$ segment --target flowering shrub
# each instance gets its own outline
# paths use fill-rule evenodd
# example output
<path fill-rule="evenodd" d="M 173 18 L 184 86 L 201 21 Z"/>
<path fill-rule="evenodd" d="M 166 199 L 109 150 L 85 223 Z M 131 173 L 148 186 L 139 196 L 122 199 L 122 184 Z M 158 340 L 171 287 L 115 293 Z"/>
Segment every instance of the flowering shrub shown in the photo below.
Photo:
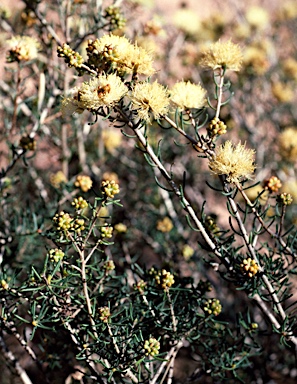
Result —
<path fill-rule="evenodd" d="M 172 383 L 271 382 L 277 375 L 283 381 L 296 378 L 295 353 L 297 346 L 294 287 L 296 283 L 296 134 L 293 90 L 297 79 L 297 58 L 281 41 L 289 34 L 293 39 L 297 17 L 296 7 L 288 1 L 269 14 L 264 8 L 255 6 L 242 10 L 228 23 L 219 13 L 202 20 L 188 8 L 177 9 L 171 25 L 164 24 L 136 0 L 117 1 L 75 0 L 67 2 L 22 0 L 25 7 L 15 19 L 3 8 L 0 13 L 6 64 L 0 87 L 3 131 L 0 183 L 0 297 L 1 345 L 3 356 L 11 370 L 3 375 L 4 384 L 17 378 L 22 383 Z M 148 20 L 136 21 L 143 14 L 151 16 Z"/>

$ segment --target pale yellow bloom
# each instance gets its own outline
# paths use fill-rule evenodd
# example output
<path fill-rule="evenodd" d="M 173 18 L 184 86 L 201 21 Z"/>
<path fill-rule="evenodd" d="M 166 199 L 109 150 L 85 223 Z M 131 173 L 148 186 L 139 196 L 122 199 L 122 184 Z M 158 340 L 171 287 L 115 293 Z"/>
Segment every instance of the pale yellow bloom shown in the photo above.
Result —
<path fill-rule="evenodd" d="M 186 8 L 182 8 L 177 11 L 173 16 L 173 22 L 176 27 L 180 29 L 184 32 L 189 35 L 196 35 L 200 32 L 201 28 L 201 21 L 197 13 L 194 11 L 190 9 Z"/>
<path fill-rule="evenodd" d="M 137 83 L 132 91 L 130 96 L 132 103 L 133 108 L 137 109 L 138 116 L 142 119 L 149 121 L 150 119 L 150 113 L 151 111 L 156 119 L 157 119 L 168 111 L 169 103 L 170 102 L 167 89 L 160 84 L 156 81 L 153 83 L 144 82 L 142 83 Z"/>
<path fill-rule="evenodd" d="M 209 168 L 214 174 L 227 176 L 227 181 L 231 183 L 239 183 L 243 179 L 251 179 L 253 173 L 255 169 L 254 161 L 254 157 L 255 151 L 251 149 L 246 149 L 245 144 L 243 145 L 239 142 L 235 147 L 231 141 L 227 141 L 217 149 L 214 158 L 209 161 Z"/>
<path fill-rule="evenodd" d="M 37 58 L 38 52 L 40 45 L 38 41 L 34 38 L 27 36 L 15 36 L 10 39 L 7 43 L 9 47 L 9 50 L 7 54 L 7 61 L 10 62 L 19 61 L 17 62 L 24 61 L 28 61 Z"/>
<path fill-rule="evenodd" d="M 111 67 L 118 71 L 120 73 L 134 73 L 143 74 L 148 76 L 152 75 L 155 71 L 153 67 L 153 60 L 151 55 L 143 48 L 133 44 L 126 38 L 122 36 L 111 35 L 105 35 L 101 38 L 89 43 L 88 49 L 87 49 L 91 64 L 93 64 L 99 68 L 107 70 Z"/>
<path fill-rule="evenodd" d="M 274 82 L 271 87 L 272 93 L 275 98 L 280 102 L 284 102 L 284 103 L 292 101 L 294 97 L 294 91 L 290 85 L 291 84 L 287 84 L 280 82 Z"/>
<path fill-rule="evenodd" d="M 279 136 L 279 144 L 280 152 L 284 159 L 289 160 L 287 161 L 295 162 L 297 159 L 297 128 L 295 127 L 287 127 Z"/>
<path fill-rule="evenodd" d="M 50 178 L 50 182 L 53 187 L 58 188 L 59 188 L 62 183 L 66 183 L 67 181 L 67 179 L 64 173 L 61 170 L 53 174 L 51 174 Z"/>
<path fill-rule="evenodd" d="M 242 55 L 241 49 L 239 45 L 235 44 L 230 40 L 226 42 L 219 41 L 211 45 L 206 49 L 202 53 L 202 57 L 200 61 L 201 66 L 207 68 L 211 68 L 209 69 L 215 70 L 219 68 L 224 68 L 229 69 L 235 71 L 239 71 L 242 61 L 243 56 Z"/>
<path fill-rule="evenodd" d="M 269 15 L 267 11 L 263 8 L 258 6 L 252 6 L 247 10 L 246 15 L 246 17 L 247 21 L 252 28 L 258 29 L 262 29 L 266 27 L 268 25 L 269 21 Z"/>
<path fill-rule="evenodd" d="M 74 184 L 75 186 L 80 188 L 83 192 L 85 192 L 89 191 L 92 187 L 93 182 L 92 181 L 90 177 L 86 175 L 78 175 Z"/>
<path fill-rule="evenodd" d="M 157 230 L 164 233 L 169 232 L 173 229 L 173 224 L 170 218 L 168 217 L 164 217 L 163 219 L 158 221 L 157 224 Z"/>
<path fill-rule="evenodd" d="M 108 75 L 101 75 L 98 77 L 92 79 L 88 82 L 83 83 L 78 92 L 78 97 L 79 101 L 83 108 L 87 109 L 91 111 L 97 111 L 99 107 L 106 106 L 112 106 L 117 102 L 127 93 L 128 89 L 122 81 L 120 77 L 114 74 Z"/>
<path fill-rule="evenodd" d="M 182 81 L 176 83 L 173 87 L 171 91 L 170 99 L 173 104 L 181 109 L 186 110 L 191 108 L 195 108 L 199 109 L 204 107 L 206 103 L 205 94 L 206 96 L 206 90 L 199 84 L 192 84 L 190 81 L 186 82 Z"/>

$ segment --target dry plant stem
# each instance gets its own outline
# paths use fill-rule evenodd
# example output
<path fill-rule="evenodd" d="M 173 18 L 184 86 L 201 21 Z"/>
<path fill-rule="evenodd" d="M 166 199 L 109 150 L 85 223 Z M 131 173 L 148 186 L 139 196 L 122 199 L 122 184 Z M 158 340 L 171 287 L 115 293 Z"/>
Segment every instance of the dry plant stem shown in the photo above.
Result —
<path fill-rule="evenodd" d="M 190 136 L 173 121 L 167 116 L 165 114 L 163 117 L 165 121 L 166 121 L 175 129 L 188 140 L 194 145 L 199 145 L 199 143 L 195 139 Z M 201 143 L 200 143 L 201 145 L 203 144 Z"/>
<path fill-rule="evenodd" d="M 172 357 L 176 355 L 179 350 L 183 345 L 183 341 L 181 340 L 174 346 L 173 346 L 167 354 L 162 363 L 159 367 L 155 375 L 149 382 L 149 384 L 156 384 L 158 381 L 159 377 L 167 364 L 168 364 L 169 361 L 171 361 Z"/>
<path fill-rule="evenodd" d="M 13 111 L 11 128 L 11 132 L 15 132 L 15 131 L 17 127 L 17 118 L 18 100 L 20 91 L 21 77 L 21 69 L 19 63 L 17 67 L 16 80 L 16 92 L 15 97 L 13 103 Z"/>
<path fill-rule="evenodd" d="M 242 185 L 237 185 L 238 188 L 241 194 L 247 203 L 251 208 L 253 212 L 257 218 L 261 225 L 265 230 L 268 233 L 274 238 L 278 238 L 277 239 L 284 249 L 285 250 L 289 252 L 293 257 L 297 257 L 297 254 L 294 253 L 293 250 L 291 250 L 281 237 L 280 234 L 277 234 L 273 232 L 268 228 L 267 227 L 252 203 L 251 202 L 248 197 L 243 190 L 241 186 Z"/>
<path fill-rule="evenodd" d="M 149 145 L 145 137 L 141 131 L 141 129 L 134 129 L 135 133 L 153 162 L 159 169 L 162 174 L 173 189 L 174 193 L 178 196 L 186 211 L 187 211 L 201 233 L 202 236 L 215 255 L 220 258 L 222 257 L 221 253 L 208 235 L 203 225 L 198 218 L 195 213 L 191 205 L 181 193 L 162 164 Z M 233 212 L 236 217 L 243 236 L 245 242 L 253 259 L 260 265 L 257 257 L 254 250 L 249 242 L 249 239 L 236 206 L 236 204 L 233 199 L 229 196 L 228 198 Z M 286 315 L 272 285 L 271 284 L 266 275 L 263 274 L 262 279 L 268 290 L 277 308 L 277 309 L 283 320 L 286 318 Z M 297 346 L 297 338 L 292 336 L 288 336 L 288 339 L 291 341 Z M 274 319 L 272 324 L 276 325 L 279 324 L 274 315 L 271 313 L 270 319 Z"/>
<path fill-rule="evenodd" d="M 83 347 L 82 349 L 76 335 L 76 331 L 73 329 L 69 323 L 70 322 L 64 322 L 64 325 L 65 327 L 69 332 L 72 340 L 76 346 L 78 348 L 79 352 L 83 351 Z M 96 379 L 98 380 L 99 375 L 100 375 L 95 366 L 94 362 L 89 359 L 87 354 L 85 353 L 86 362 L 89 366 L 91 371 L 95 374 L 95 377 L 91 377 L 91 379 Z M 102 379 L 100 379 L 99 383 L 104 383 Z"/>
<path fill-rule="evenodd" d="M 166 294 L 168 299 L 171 313 L 173 327 L 173 331 L 176 332 L 177 330 L 177 321 L 175 316 L 173 307 L 170 294 L 169 291 L 168 287 L 166 290 Z"/>
<path fill-rule="evenodd" d="M 219 82 L 216 86 L 218 87 L 218 91 L 217 98 L 218 96 L 217 102 L 216 113 L 215 117 L 218 118 L 219 118 L 221 106 L 222 104 L 223 89 L 224 81 L 224 74 L 225 72 L 223 68 L 220 68 L 219 78 L 220 78 Z"/>
<path fill-rule="evenodd" d="M 32 10 L 36 17 L 40 22 L 43 27 L 47 29 L 48 33 L 51 35 L 58 45 L 60 45 L 62 44 L 60 39 L 54 30 L 48 23 L 46 19 L 42 16 L 38 9 L 38 5 L 34 6 L 34 3 L 30 0 L 23 0 L 27 7 L 31 10 Z"/>
<path fill-rule="evenodd" d="M 262 273 L 261 278 L 272 298 L 278 312 L 282 319 L 285 320 L 287 316 L 285 312 L 273 287 L 268 278 L 265 274 L 263 268 L 260 263 L 257 257 L 255 250 L 249 240 L 249 237 L 246 230 L 241 218 L 235 202 L 229 194 L 228 198 L 232 211 L 236 219 L 238 224 L 246 246 L 251 256 L 256 262 L 259 266 L 260 270 Z M 279 329 L 280 325 L 274 315 L 271 312 L 269 316 L 270 319 L 277 329 Z M 288 339 L 295 344 L 297 348 L 297 338 L 292 336 L 288 335 Z M 225 192 L 228 192 L 228 189 L 225 185 L 224 188 Z"/>
<path fill-rule="evenodd" d="M 163 176 L 167 181 L 172 188 L 174 192 L 179 198 L 184 208 L 194 222 L 201 234 L 204 239 L 212 251 L 216 256 L 221 257 L 221 254 L 212 240 L 207 233 L 203 225 L 197 216 L 193 208 L 185 197 L 180 191 L 154 152 L 148 143 L 145 137 L 141 131 L 141 129 L 135 129 L 134 131 L 139 140 L 146 149 L 147 154 L 148 154 L 153 162 L 158 168 Z"/>
<path fill-rule="evenodd" d="M 38 362 L 37 356 L 33 350 L 19 333 L 16 328 L 13 322 L 9 322 L 2 317 L 1 316 L 1 321 L 2 321 L 6 329 L 9 329 L 9 333 L 10 331 L 15 337 L 20 344 L 26 351 L 29 354 L 33 361 Z"/>
<path fill-rule="evenodd" d="M 83 288 L 84 297 L 86 302 L 87 310 L 94 335 L 95 339 L 98 339 L 98 336 L 95 322 L 93 318 L 91 302 L 89 295 L 87 282 L 86 275 L 86 262 L 84 249 L 81 249 L 80 245 L 79 245 L 70 233 L 68 233 L 68 237 L 72 242 L 74 246 L 80 257 L 81 265 L 81 269 L 80 269 Z"/>
<path fill-rule="evenodd" d="M 21 366 L 18 361 L 14 355 L 7 347 L 1 334 L 0 336 L 0 346 L 3 352 L 3 354 L 7 361 L 11 363 L 15 369 L 19 377 L 22 381 L 25 384 L 33 384 L 26 372 Z"/>

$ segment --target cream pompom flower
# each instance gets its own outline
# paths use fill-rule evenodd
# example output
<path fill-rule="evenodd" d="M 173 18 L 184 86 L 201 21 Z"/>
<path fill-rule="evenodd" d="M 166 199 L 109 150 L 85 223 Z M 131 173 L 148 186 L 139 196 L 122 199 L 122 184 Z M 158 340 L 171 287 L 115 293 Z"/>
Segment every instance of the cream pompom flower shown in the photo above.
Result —
<path fill-rule="evenodd" d="M 167 89 L 156 81 L 152 83 L 145 82 L 136 84 L 130 95 L 130 98 L 132 102 L 132 107 L 136 109 L 139 117 L 144 120 L 149 121 L 150 119 L 150 112 L 153 114 L 155 119 L 157 119 L 161 116 L 167 113 L 170 101 Z"/>
<path fill-rule="evenodd" d="M 7 42 L 9 49 L 7 56 L 7 61 L 12 62 L 17 61 L 17 62 L 33 60 L 33 59 L 37 58 L 38 52 L 40 48 L 39 42 L 34 38 L 27 36 L 15 36 L 8 40 Z"/>
<path fill-rule="evenodd" d="M 81 87 L 72 89 L 69 97 L 63 98 L 61 110 L 63 117 L 69 116 L 75 113 L 82 113 L 85 109 L 95 113 L 100 107 L 105 106 L 111 107 L 119 101 L 128 91 L 128 89 L 119 76 L 115 74 L 106 75 L 104 74 L 92 79 L 88 82 L 84 82 Z"/>
<path fill-rule="evenodd" d="M 228 183 L 233 183 L 237 184 L 243 179 L 251 179 L 254 171 L 256 167 L 254 163 L 254 157 L 255 151 L 251 149 L 246 149 L 244 143 L 243 145 L 239 142 L 235 147 L 231 141 L 227 141 L 216 150 L 214 158 L 209 161 L 209 167 L 211 171 L 215 174 L 220 175 L 226 175 Z"/>
<path fill-rule="evenodd" d="M 224 68 L 235 71 L 239 71 L 242 63 L 243 56 L 239 45 L 235 44 L 230 40 L 226 42 L 219 41 L 211 45 L 202 52 L 202 57 L 199 64 L 203 67 L 208 68 L 215 70 L 219 68 Z"/>
<path fill-rule="evenodd" d="M 182 81 L 176 83 L 171 90 L 170 100 L 174 105 L 183 110 L 186 110 L 191 108 L 195 108 L 199 109 L 204 107 L 206 102 L 206 90 L 199 84 L 194 84 L 189 81 L 187 82 Z"/>
<path fill-rule="evenodd" d="M 133 73 L 143 74 L 149 76 L 156 72 L 153 67 L 153 60 L 150 54 L 143 48 L 133 44 L 125 37 L 108 34 L 94 41 L 90 41 L 87 49 L 90 63 L 94 65 L 98 68 L 106 71 L 111 67 L 119 73 Z"/>

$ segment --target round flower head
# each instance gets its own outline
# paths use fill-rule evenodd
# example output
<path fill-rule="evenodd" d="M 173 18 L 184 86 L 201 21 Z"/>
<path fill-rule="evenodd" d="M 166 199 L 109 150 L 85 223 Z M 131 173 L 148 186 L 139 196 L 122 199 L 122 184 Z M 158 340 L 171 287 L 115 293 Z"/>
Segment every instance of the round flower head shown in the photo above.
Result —
<path fill-rule="evenodd" d="M 198 109 L 203 108 L 206 102 L 205 94 L 206 96 L 206 89 L 202 88 L 200 84 L 196 85 L 188 81 L 188 82 L 181 81 L 176 83 L 171 90 L 171 94 L 170 99 L 173 104 L 179 108 L 185 110 L 192 108 L 196 108 Z"/>
<path fill-rule="evenodd" d="M 240 47 L 236 44 L 235 44 L 230 40 L 226 42 L 219 41 L 215 43 L 210 45 L 207 49 L 202 52 L 202 57 L 200 63 L 202 67 L 209 68 L 213 70 L 220 68 L 224 68 L 229 69 L 235 71 L 239 71 L 243 57 Z"/>
<path fill-rule="evenodd" d="M 17 62 L 33 60 L 33 59 L 37 58 L 38 52 L 40 45 L 38 41 L 34 38 L 27 36 L 15 36 L 8 41 L 9 50 L 7 54 L 7 61 L 12 62 L 17 61 Z"/>
<path fill-rule="evenodd" d="M 130 97 L 134 108 L 136 108 L 139 117 L 144 120 L 149 121 L 150 117 L 149 113 L 152 112 L 155 118 L 158 119 L 162 115 L 166 114 L 169 104 L 169 99 L 167 89 L 160 84 L 156 81 L 153 83 L 146 83 L 148 82 L 141 83 L 137 83 L 132 91 Z"/>
<path fill-rule="evenodd" d="M 267 11 L 263 8 L 258 6 L 251 6 L 247 11 L 246 13 L 246 17 L 247 21 L 252 28 L 258 29 L 262 29 L 266 27 L 268 25 L 269 21 L 269 15 Z"/>
<path fill-rule="evenodd" d="M 244 144 L 239 143 L 235 147 L 230 141 L 226 141 L 224 144 L 219 147 L 216 151 L 215 157 L 209 161 L 209 167 L 214 174 L 221 175 L 226 175 L 228 183 L 239 183 L 241 179 L 251 179 L 253 173 L 255 169 L 254 160 L 254 155 L 255 151 L 250 149 L 246 149 Z"/>
<path fill-rule="evenodd" d="M 290 162 L 295 162 L 297 158 L 297 128 L 295 127 L 287 127 L 279 136 L 279 146 L 280 152 L 283 158 Z"/>
<path fill-rule="evenodd" d="M 117 70 L 120 74 L 125 73 L 136 73 L 148 75 L 152 75 L 155 71 L 152 66 L 152 57 L 142 48 L 131 44 L 127 38 L 110 34 L 111 35 L 105 35 L 101 38 L 94 41 L 95 42 L 90 41 L 87 49 L 90 63 L 93 64 L 102 70 L 108 71 L 111 68 Z"/>
<path fill-rule="evenodd" d="M 83 108 L 87 109 L 91 111 L 96 111 L 99 107 L 106 106 L 112 106 L 117 102 L 127 93 L 128 89 L 117 75 L 113 74 L 108 75 L 102 75 L 96 78 L 92 79 L 88 82 L 83 83 L 78 92 L 78 97 L 79 101 Z"/>

